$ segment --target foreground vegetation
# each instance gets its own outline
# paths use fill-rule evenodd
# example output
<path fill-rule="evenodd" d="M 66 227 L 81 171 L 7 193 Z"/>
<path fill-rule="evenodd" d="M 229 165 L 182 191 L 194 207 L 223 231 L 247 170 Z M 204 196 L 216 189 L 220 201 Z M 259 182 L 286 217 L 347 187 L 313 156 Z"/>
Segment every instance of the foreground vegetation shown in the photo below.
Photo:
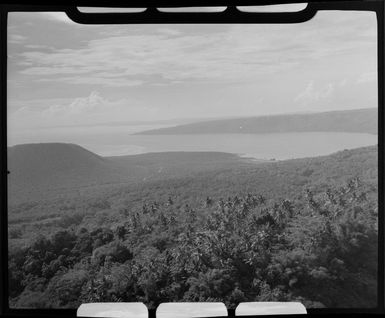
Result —
<path fill-rule="evenodd" d="M 224 301 L 230 308 L 242 301 L 274 301 L 299 300 L 309 307 L 375 307 L 377 300 L 377 175 L 376 148 L 371 148 L 342 152 L 329 157 L 288 161 L 243 170 L 219 171 L 214 174 L 187 176 L 98 193 L 93 197 L 42 203 L 23 204 L 11 208 L 9 280 L 11 308 L 76 308 L 81 302 L 100 301 L 142 301 L 153 307 L 160 302 L 173 301 Z M 29 229 L 41 234 L 29 237 Z M 46 212 L 54 206 L 52 214 Z M 34 213 L 42 208 L 41 214 Z"/>

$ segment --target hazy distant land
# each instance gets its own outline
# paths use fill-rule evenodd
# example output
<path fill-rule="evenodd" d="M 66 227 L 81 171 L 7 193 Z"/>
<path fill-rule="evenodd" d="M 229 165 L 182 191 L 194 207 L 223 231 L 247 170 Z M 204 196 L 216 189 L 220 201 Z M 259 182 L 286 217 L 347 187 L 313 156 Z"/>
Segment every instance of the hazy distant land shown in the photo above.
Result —
<path fill-rule="evenodd" d="M 162 134 L 207 134 L 230 133 L 251 133 L 255 134 L 270 133 L 301 132 L 348 132 L 377 134 L 377 108 L 371 108 L 369 109 L 364 109 L 302 114 L 288 114 L 243 118 L 214 120 L 187 124 L 164 128 L 148 130 L 136 133 L 137 134 L 161 135 Z"/>

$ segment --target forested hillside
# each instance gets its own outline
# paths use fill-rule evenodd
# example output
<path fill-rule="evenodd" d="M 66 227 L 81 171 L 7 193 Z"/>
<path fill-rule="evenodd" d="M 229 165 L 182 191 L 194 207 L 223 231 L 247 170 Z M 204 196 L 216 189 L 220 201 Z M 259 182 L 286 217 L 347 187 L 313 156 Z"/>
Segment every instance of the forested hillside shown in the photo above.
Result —
<path fill-rule="evenodd" d="M 199 172 L 216 170 L 225 168 L 229 169 L 242 166 L 252 165 L 250 160 L 238 156 L 234 154 L 217 152 L 173 152 L 151 153 L 127 156 L 109 157 L 101 157 L 76 144 L 54 143 L 44 143 L 42 144 L 29 144 L 19 145 L 8 148 L 9 192 L 9 200 L 12 204 L 24 202 L 38 201 L 56 197 L 71 196 L 78 194 L 80 189 L 108 187 L 115 185 L 139 183 L 147 180 L 162 179 L 177 176 L 189 175 Z M 253 160 L 253 164 L 258 160 Z"/>
<path fill-rule="evenodd" d="M 368 147 L 339 152 L 331 156 L 247 165 L 189 174 L 169 175 L 168 179 L 153 179 L 133 184 L 89 189 L 76 196 L 12 205 L 9 210 L 10 265 L 10 307 L 25 308 L 76 308 L 81 302 L 98 301 L 143 301 L 151 306 L 167 301 L 225 301 L 231 308 L 241 301 L 272 301 L 299 300 L 309 307 L 374 307 L 376 303 L 377 243 L 377 147 Z M 149 158 L 147 164 L 154 164 Z"/>

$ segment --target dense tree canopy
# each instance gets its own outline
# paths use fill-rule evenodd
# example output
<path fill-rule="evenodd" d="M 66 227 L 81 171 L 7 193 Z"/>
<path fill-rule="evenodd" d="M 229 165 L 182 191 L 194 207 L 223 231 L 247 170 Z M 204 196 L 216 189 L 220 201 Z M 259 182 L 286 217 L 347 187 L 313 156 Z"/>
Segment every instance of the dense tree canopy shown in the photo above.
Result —
<path fill-rule="evenodd" d="M 164 200 L 144 202 L 140 208 L 121 207 L 121 223 L 90 228 L 81 225 L 76 218 L 67 226 L 48 236 L 42 235 L 36 238 L 31 245 L 10 249 L 9 267 L 10 299 L 11 307 L 74 308 L 84 301 L 142 301 L 151 306 L 167 301 L 224 301 L 226 305 L 233 308 L 241 301 L 273 301 L 298 300 L 310 307 L 367 307 L 376 305 L 377 243 L 377 193 L 374 186 L 357 178 L 352 178 L 342 184 L 317 191 L 313 189 L 307 189 L 293 198 L 269 198 L 266 194 L 252 193 L 237 194 L 226 198 L 215 198 L 204 196 L 194 203 L 176 200 L 171 192 Z"/>

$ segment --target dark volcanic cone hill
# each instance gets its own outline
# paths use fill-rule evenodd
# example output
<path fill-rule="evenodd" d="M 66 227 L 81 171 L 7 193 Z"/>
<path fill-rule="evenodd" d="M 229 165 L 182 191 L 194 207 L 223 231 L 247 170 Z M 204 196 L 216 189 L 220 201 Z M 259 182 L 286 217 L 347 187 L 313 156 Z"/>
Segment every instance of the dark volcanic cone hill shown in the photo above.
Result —
<path fill-rule="evenodd" d="M 8 162 L 10 195 L 11 193 L 27 190 L 31 192 L 59 188 L 63 189 L 77 187 L 110 181 L 119 177 L 119 170 L 112 165 L 110 161 L 91 152 L 75 144 L 55 143 L 46 143 L 42 144 L 28 144 L 18 145 L 8 148 Z"/>

